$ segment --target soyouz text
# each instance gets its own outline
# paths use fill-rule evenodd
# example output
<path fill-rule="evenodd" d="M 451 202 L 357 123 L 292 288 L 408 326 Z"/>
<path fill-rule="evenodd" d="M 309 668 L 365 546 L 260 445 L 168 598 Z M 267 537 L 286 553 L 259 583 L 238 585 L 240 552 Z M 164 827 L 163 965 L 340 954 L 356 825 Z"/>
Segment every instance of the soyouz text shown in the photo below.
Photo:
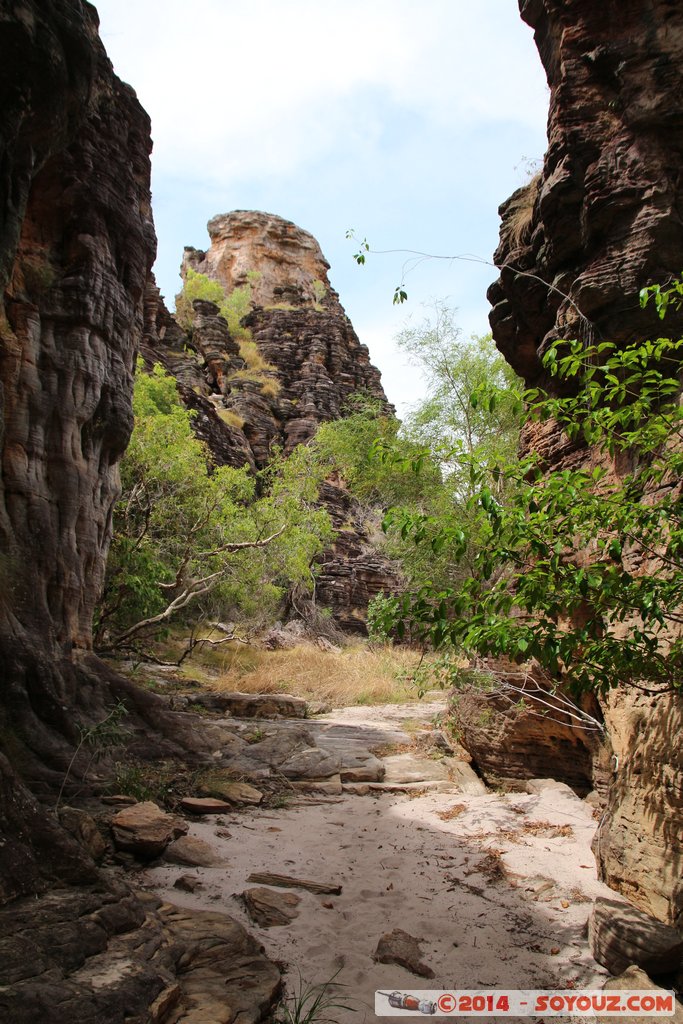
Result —
<path fill-rule="evenodd" d="M 641 990 L 613 992 L 598 990 L 414 990 L 409 993 L 380 991 L 375 993 L 375 1012 L 377 1016 L 488 1016 L 492 1014 L 499 1016 L 560 1016 L 593 1017 L 619 1015 L 673 1017 L 676 1008 L 675 992 L 664 990 Z"/>

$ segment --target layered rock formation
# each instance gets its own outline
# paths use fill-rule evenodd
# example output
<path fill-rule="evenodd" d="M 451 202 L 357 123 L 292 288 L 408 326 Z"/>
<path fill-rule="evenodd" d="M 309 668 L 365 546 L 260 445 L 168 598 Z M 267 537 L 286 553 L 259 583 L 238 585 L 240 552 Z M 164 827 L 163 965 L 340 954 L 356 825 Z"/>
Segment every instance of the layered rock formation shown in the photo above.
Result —
<path fill-rule="evenodd" d="M 607 0 L 599 5 L 581 0 L 519 0 L 522 17 L 532 27 L 550 87 L 548 149 L 540 175 L 501 206 L 501 242 L 494 258 L 502 273 L 489 292 L 491 325 L 497 346 L 529 385 L 542 378 L 540 358 L 548 344 L 561 337 L 627 341 L 663 333 L 653 311 L 639 309 L 638 289 L 653 282 L 665 283 L 683 267 L 683 199 L 680 170 L 683 154 L 683 10 L 675 0 Z M 678 738 L 682 709 L 680 697 L 644 698 L 617 691 L 604 708 L 616 766 L 607 813 L 599 832 L 597 851 L 603 878 L 647 911 L 664 920 L 680 920 L 683 913 L 683 841 L 683 755 Z M 572 446 L 552 424 L 528 432 L 526 446 L 541 451 L 550 469 L 590 459 L 591 453 Z M 666 321 L 666 335 L 681 337 L 683 317 L 679 310 Z"/>
<path fill-rule="evenodd" d="M 275 446 L 287 454 L 314 435 L 320 424 L 343 416 L 349 399 L 360 392 L 390 411 L 378 370 L 371 364 L 367 347 L 360 342 L 327 277 L 329 266 L 313 236 L 278 216 L 252 211 L 237 211 L 213 218 L 207 225 L 212 244 L 208 251 L 185 248 L 182 273 L 193 270 L 220 282 L 227 294 L 248 284 L 252 290 L 253 308 L 243 321 L 266 368 L 251 372 L 216 305 L 195 299 L 193 331 L 186 336 L 164 307 L 153 285 L 149 292 L 147 329 L 143 351 L 148 363 L 159 361 L 176 377 L 183 402 L 196 411 L 195 428 L 219 464 L 244 465 L 259 469 L 267 465 Z M 316 592 L 321 603 L 333 609 L 337 623 L 344 629 L 363 632 L 368 601 L 380 591 L 395 589 L 398 580 L 391 565 L 377 553 L 351 499 L 341 482 L 328 480 L 321 496 L 340 533 L 333 549 L 324 555 Z"/>
<path fill-rule="evenodd" d="M 259 1020 L 279 989 L 279 973 L 241 928 L 225 918 L 188 922 L 187 916 L 140 898 L 97 867 L 87 843 L 82 844 L 53 811 L 58 792 L 77 788 L 93 752 L 83 745 L 83 729 L 102 721 L 119 699 L 126 704 L 128 738 L 140 751 L 198 749 L 182 716 L 166 715 L 163 702 L 137 691 L 90 654 L 92 616 L 109 544 L 112 506 L 119 493 L 117 466 L 131 435 L 133 367 L 142 335 L 147 281 L 155 250 L 149 187 L 150 125 L 131 88 L 116 79 L 98 36 L 96 9 L 82 0 L 0 0 L 3 59 L 0 68 L 0 477 L 0 925 L 1 935 L 0 1018 L 22 1024 L 47 1015 L 54 1024 L 77 1020 L 102 1024 L 183 1018 L 186 1012 L 214 1020 Z M 241 992 L 253 981 L 253 998 Z"/>

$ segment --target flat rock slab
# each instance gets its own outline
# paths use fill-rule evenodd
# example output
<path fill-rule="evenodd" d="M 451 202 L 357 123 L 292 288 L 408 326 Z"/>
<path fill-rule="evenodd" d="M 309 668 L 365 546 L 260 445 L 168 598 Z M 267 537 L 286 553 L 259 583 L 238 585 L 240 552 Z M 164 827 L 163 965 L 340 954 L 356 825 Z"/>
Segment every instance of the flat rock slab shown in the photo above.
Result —
<path fill-rule="evenodd" d="M 293 723 L 291 728 L 279 728 L 276 722 L 272 730 L 268 728 L 268 733 L 263 740 L 249 745 L 243 753 L 243 759 L 262 764 L 267 764 L 273 767 L 278 767 L 296 753 L 307 748 L 315 747 L 315 742 L 309 729 Z"/>
<path fill-rule="evenodd" d="M 260 926 L 267 928 L 287 925 L 299 915 L 298 907 L 301 898 L 294 893 L 280 892 L 264 887 L 255 887 L 245 890 L 242 895 L 247 911 L 254 922 Z"/>
<path fill-rule="evenodd" d="M 219 814 L 232 810 L 232 805 L 225 800 L 211 797 L 185 797 L 180 802 L 180 806 L 183 811 L 197 815 Z"/>
<path fill-rule="evenodd" d="M 433 781 L 450 781 L 447 767 L 438 760 L 422 757 L 409 753 L 389 755 L 383 759 L 386 771 L 384 779 L 385 783 L 407 783 Z"/>
<path fill-rule="evenodd" d="M 291 754 L 279 767 L 280 773 L 289 779 L 310 780 L 327 779 L 339 773 L 339 758 L 316 747 L 310 747 Z"/>
<path fill-rule="evenodd" d="M 111 826 L 114 843 L 117 849 L 145 858 L 159 857 L 170 843 L 188 831 L 188 824 L 180 818 L 162 811 L 157 805 L 150 801 L 145 801 L 120 810 L 112 819 Z"/>
<path fill-rule="evenodd" d="M 456 793 L 462 792 L 457 785 L 451 782 L 440 781 L 396 783 L 384 781 L 376 783 L 349 783 L 343 785 L 343 791 L 350 794 L 362 796 L 372 794 L 396 794 L 400 793 L 413 794 L 431 792 Z"/>
<path fill-rule="evenodd" d="M 248 881 L 268 885 L 287 888 L 300 888 L 319 895 L 325 894 L 340 895 L 342 891 L 342 885 L 327 883 L 267 872 L 255 872 L 249 875 Z"/>
<path fill-rule="evenodd" d="M 225 785 L 222 790 L 222 794 L 229 803 L 251 805 L 259 805 L 263 799 L 263 793 L 254 787 L 244 782 L 234 782 Z"/>
<path fill-rule="evenodd" d="M 307 702 L 301 698 L 285 694 L 248 694 L 237 692 L 215 693 L 192 695 L 189 699 L 190 705 L 199 705 L 208 709 L 237 718 L 258 719 L 275 719 L 279 718 L 304 719 L 307 714 Z"/>
<path fill-rule="evenodd" d="M 419 944 L 420 940 L 400 929 L 395 929 L 391 932 L 383 934 L 378 943 L 373 959 L 377 962 L 387 964 L 396 964 L 416 975 L 426 978 L 431 978 L 435 976 L 433 970 L 420 960 L 422 955 Z"/>
<path fill-rule="evenodd" d="M 235 781 L 231 773 L 219 770 L 208 772 L 197 786 L 198 792 L 203 796 L 208 796 L 218 799 L 227 801 L 231 803 L 256 805 L 260 804 L 263 798 L 263 793 L 254 787 L 243 782 Z"/>
<path fill-rule="evenodd" d="M 370 752 L 366 750 L 354 750 L 341 753 L 340 767 L 341 783 L 381 782 L 384 778 L 386 770 L 383 762 Z"/>
<path fill-rule="evenodd" d="M 164 853 L 164 859 L 172 863 L 190 866 L 202 866 L 206 867 L 213 866 L 219 863 L 219 858 L 211 845 L 203 840 L 192 836 L 183 836 L 168 845 Z"/>
<path fill-rule="evenodd" d="M 343 791 L 341 776 L 337 774 L 325 779 L 303 779 L 290 781 L 291 787 L 298 792 L 320 794 L 331 796 L 340 796 Z"/>
<path fill-rule="evenodd" d="M 654 994 L 662 994 L 666 991 L 655 984 L 643 970 L 635 966 L 630 966 L 624 973 L 617 977 L 608 979 L 602 989 L 607 992 L 650 991 Z M 661 1024 L 665 1021 L 669 1024 L 683 1024 L 683 1005 L 676 999 L 674 1016 L 634 1016 L 623 1014 L 600 1018 L 610 1024 L 619 1021 L 628 1024 Z"/>
<path fill-rule="evenodd" d="M 678 971 L 683 963 L 683 934 L 676 929 L 659 921 L 628 903 L 599 898 L 595 902 L 589 922 L 589 940 L 593 958 L 614 975 L 621 975 L 630 965 L 636 965 L 654 977 Z"/>

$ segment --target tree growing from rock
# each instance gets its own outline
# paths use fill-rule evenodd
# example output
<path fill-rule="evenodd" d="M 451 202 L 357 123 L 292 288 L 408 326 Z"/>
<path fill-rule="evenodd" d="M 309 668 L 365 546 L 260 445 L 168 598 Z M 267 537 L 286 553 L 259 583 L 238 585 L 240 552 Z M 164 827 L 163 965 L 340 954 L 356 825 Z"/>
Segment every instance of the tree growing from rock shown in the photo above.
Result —
<path fill-rule="evenodd" d="M 289 586 L 313 586 L 312 562 L 333 535 L 329 517 L 317 504 L 319 477 L 303 472 L 296 459 L 284 460 L 276 456 L 266 472 L 255 478 L 245 469 L 213 465 L 207 448 L 193 434 L 190 415 L 179 402 L 174 380 L 157 365 L 150 374 L 138 372 L 134 396 L 135 429 L 121 468 L 123 494 L 114 511 L 114 532 L 105 585 L 96 620 L 95 641 L 99 649 L 135 648 L 177 618 L 196 620 L 207 615 L 244 617 L 273 614 Z"/>

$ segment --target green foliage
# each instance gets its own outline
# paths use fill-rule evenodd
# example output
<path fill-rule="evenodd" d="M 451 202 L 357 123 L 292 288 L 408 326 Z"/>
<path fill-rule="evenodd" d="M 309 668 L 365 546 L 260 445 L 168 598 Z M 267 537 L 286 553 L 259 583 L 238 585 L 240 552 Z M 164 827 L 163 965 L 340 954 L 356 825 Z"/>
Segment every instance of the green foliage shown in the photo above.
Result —
<path fill-rule="evenodd" d="M 219 312 L 226 320 L 232 336 L 237 340 L 251 341 L 250 331 L 242 326 L 241 321 L 252 309 L 252 283 L 258 280 L 260 276 L 258 272 L 248 272 L 246 285 L 234 288 L 227 297 L 222 284 L 189 268 L 186 272 L 182 291 L 176 297 L 175 319 L 187 333 L 191 333 L 193 324 L 193 302 L 198 299 L 213 302 L 218 306 Z"/>
<path fill-rule="evenodd" d="M 534 387 L 524 393 L 527 422 L 555 421 L 570 440 L 590 445 L 594 456 L 580 467 L 546 472 L 537 454 L 497 468 L 504 489 L 491 488 L 491 468 L 463 452 L 460 459 L 474 489 L 467 506 L 481 522 L 472 572 L 457 590 L 427 583 L 386 610 L 390 625 L 409 623 L 436 646 L 451 645 L 471 655 L 504 655 L 520 662 L 534 656 L 555 678 L 578 690 L 604 690 L 624 682 L 656 691 L 680 686 L 683 663 L 683 563 L 683 505 L 677 484 L 683 473 L 683 411 L 679 402 L 682 340 L 659 338 L 619 347 L 610 341 L 589 345 L 565 340 L 553 345 L 544 358 L 545 369 L 556 383 L 555 394 Z M 643 291 L 641 303 L 654 302 L 661 317 L 682 302 L 683 278 L 667 289 L 657 286 Z M 456 562 L 467 553 L 467 536 L 451 524 L 432 524 L 442 546 Z M 424 521 L 404 513 L 401 528 L 421 543 Z"/>
<path fill-rule="evenodd" d="M 431 391 L 429 399 L 415 408 L 402 426 L 376 399 L 356 395 L 345 418 L 322 425 L 308 449 L 308 458 L 327 475 L 337 474 L 343 479 L 370 525 L 378 507 L 393 510 L 385 519 L 384 552 L 399 563 L 408 582 L 415 586 L 427 580 L 438 586 L 454 586 L 471 572 L 473 554 L 476 547 L 476 525 L 482 518 L 481 510 L 473 510 L 469 503 L 475 487 L 462 464 L 462 455 L 484 461 L 492 467 L 514 459 L 518 442 L 521 402 L 508 399 L 504 386 L 516 380 L 488 338 L 462 341 L 451 310 L 437 303 L 434 317 L 402 332 L 398 341 L 427 376 Z M 467 556 L 456 564 L 442 538 L 445 525 L 460 533 Z M 373 604 L 371 611 L 372 628 L 380 634 L 378 611 Z M 486 396 L 475 408 L 471 400 L 486 387 Z M 498 472 L 498 486 L 504 486 Z"/>
<path fill-rule="evenodd" d="M 110 710 L 103 720 L 89 727 L 79 726 L 79 741 L 70 760 L 63 778 L 57 798 L 55 807 L 58 808 L 75 762 L 82 748 L 90 749 L 90 757 L 87 765 L 81 776 L 84 782 L 92 764 L 102 756 L 105 751 L 123 745 L 128 735 L 128 731 L 122 723 L 129 713 L 124 704 L 118 701 Z"/>
<path fill-rule="evenodd" d="M 356 1012 L 346 1001 L 346 997 L 339 990 L 346 987 L 335 980 L 340 971 L 337 971 L 327 982 L 316 984 L 306 983 L 299 973 L 298 985 L 291 995 L 282 1002 L 275 1017 L 277 1024 L 335 1024 L 339 1012 Z"/>
<path fill-rule="evenodd" d="M 462 479 L 452 481 L 465 496 L 469 491 L 468 477 L 460 469 L 460 454 L 465 453 L 481 462 L 511 461 L 518 450 L 521 406 L 515 390 L 522 384 L 494 345 L 490 334 L 464 340 L 455 321 L 455 311 L 440 302 L 435 302 L 430 316 L 419 325 L 405 327 L 397 337 L 398 345 L 421 371 L 428 386 L 428 398 L 413 408 L 404 426 L 404 434 L 437 454 L 451 476 L 462 474 Z"/>
<path fill-rule="evenodd" d="M 312 586 L 311 561 L 333 535 L 328 515 L 315 506 L 319 477 L 301 472 L 296 460 L 284 460 L 276 454 L 268 471 L 256 479 L 245 469 L 211 465 L 209 450 L 193 435 L 190 416 L 178 399 L 173 379 L 157 365 L 150 374 L 138 371 L 134 396 L 135 429 L 121 468 L 123 494 L 114 511 L 114 534 L 104 592 L 96 622 L 97 646 L 117 645 L 136 624 L 151 618 L 150 630 L 157 630 L 172 616 L 193 604 L 193 614 L 253 614 L 258 609 L 266 615 L 275 608 L 289 585 Z"/>

